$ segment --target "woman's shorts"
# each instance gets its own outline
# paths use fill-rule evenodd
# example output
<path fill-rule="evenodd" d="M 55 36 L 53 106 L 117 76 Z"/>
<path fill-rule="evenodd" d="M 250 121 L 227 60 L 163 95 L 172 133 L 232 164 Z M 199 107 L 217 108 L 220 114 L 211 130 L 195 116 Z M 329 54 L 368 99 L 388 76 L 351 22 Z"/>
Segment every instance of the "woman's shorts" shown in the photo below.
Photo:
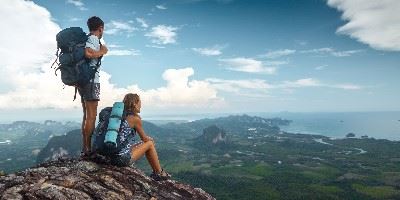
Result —
<path fill-rule="evenodd" d="M 139 145 L 143 143 L 143 141 L 139 141 L 132 144 L 130 144 L 130 150 L 124 152 L 124 153 L 116 155 L 111 158 L 111 164 L 118 166 L 130 166 L 134 164 L 135 162 L 133 158 L 131 156 L 133 150 L 135 146 Z"/>
<path fill-rule="evenodd" d="M 90 82 L 89 83 L 84 86 L 85 87 L 79 88 L 78 89 L 78 93 L 79 93 L 81 97 L 81 101 L 82 103 L 85 101 L 99 101 L 100 99 L 100 83 L 96 83 Z"/>

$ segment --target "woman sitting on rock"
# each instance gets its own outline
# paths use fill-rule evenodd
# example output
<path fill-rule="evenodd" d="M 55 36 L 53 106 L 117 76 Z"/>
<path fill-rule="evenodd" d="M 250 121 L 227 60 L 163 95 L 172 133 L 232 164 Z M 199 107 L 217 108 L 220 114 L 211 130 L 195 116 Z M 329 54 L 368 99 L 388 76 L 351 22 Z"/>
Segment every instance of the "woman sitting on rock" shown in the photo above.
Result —
<path fill-rule="evenodd" d="M 124 115 L 126 120 L 122 122 L 130 125 L 125 124 L 120 127 L 127 127 L 121 129 L 119 138 L 121 144 L 125 144 L 119 152 L 111 157 L 111 162 L 116 165 L 123 166 L 130 165 L 140 158 L 145 154 L 148 161 L 153 170 L 153 171 L 150 177 L 157 181 L 169 179 L 172 176 L 163 170 L 160 165 L 153 138 L 149 137 L 143 130 L 141 117 L 139 115 L 141 107 L 141 101 L 139 95 L 130 93 L 125 95 L 123 100 L 124 106 Z M 138 133 L 142 141 L 136 142 L 134 138 L 136 133 Z"/>

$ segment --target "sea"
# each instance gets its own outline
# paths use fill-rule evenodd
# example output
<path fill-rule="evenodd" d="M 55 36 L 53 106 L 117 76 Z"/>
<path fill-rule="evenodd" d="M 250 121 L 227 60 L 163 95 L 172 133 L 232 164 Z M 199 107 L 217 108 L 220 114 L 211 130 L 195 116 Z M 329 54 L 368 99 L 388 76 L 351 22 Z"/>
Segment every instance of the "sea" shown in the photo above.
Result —
<path fill-rule="evenodd" d="M 259 115 L 266 118 L 275 117 L 279 117 L 285 119 L 292 120 L 291 125 L 279 127 L 284 131 L 294 133 L 315 134 L 322 135 L 334 138 L 343 138 L 349 133 L 354 133 L 358 138 L 365 135 L 377 139 L 384 139 L 400 141 L 400 112 L 355 112 L 321 113 L 299 113 L 283 112 L 281 113 L 260 113 Z"/>

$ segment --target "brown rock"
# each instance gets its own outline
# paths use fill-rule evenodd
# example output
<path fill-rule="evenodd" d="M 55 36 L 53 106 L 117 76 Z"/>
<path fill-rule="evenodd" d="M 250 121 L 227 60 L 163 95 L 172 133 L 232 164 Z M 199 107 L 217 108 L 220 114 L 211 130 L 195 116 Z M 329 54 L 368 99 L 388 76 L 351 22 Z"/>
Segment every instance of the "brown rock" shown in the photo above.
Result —
<path fill-rule="evenodd" d="M 202 199 L 207 200 L 216 199 L 200 188 L 194 188 L 188 184 L 180 183 L 174 180 L 158 181 L 154 181 L 140 170 L 134 167 L 118 167 L 102 163 L 98 163 L 67 158 L 63 158 L 56 161 L 50 161 L 17 173 L 0 177 L 0 199 L 66 199 L 86 199 L 150 199 L 154 200 L 169 199 Z"/>

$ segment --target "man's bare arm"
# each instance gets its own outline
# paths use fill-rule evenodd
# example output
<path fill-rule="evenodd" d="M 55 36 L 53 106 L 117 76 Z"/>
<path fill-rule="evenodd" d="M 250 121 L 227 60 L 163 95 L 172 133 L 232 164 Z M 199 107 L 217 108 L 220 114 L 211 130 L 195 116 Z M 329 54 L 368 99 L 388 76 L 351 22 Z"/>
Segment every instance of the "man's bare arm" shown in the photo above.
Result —
<path fill-rule="evenodd" d="M 96 51 L 90 48 L 89 47 L 85 48 L 85 57 L 90 59 L 97 58 L 98 58 L 106 54 L 108 51 L 107 47 L 105 45 L 101 45 L 99 51 Z"/>

